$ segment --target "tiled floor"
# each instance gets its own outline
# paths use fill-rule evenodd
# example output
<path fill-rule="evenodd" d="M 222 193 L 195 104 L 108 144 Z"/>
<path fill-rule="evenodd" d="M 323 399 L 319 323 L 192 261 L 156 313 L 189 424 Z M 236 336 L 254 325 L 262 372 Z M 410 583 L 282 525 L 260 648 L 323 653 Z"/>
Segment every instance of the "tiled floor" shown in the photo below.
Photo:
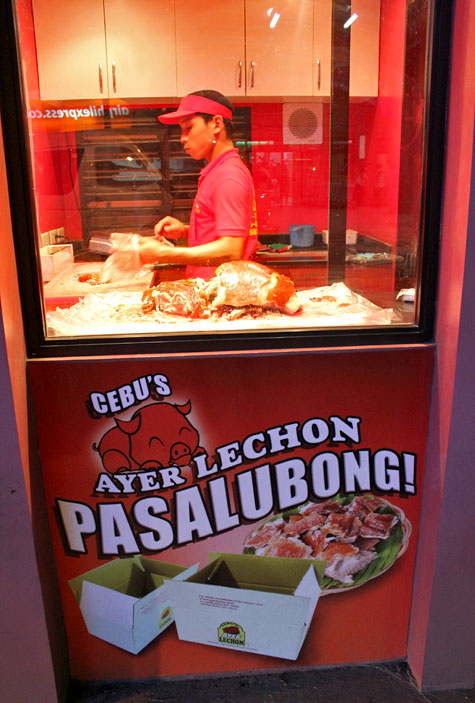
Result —
<path fill-rule="evenodd" d="M 475 703 L 475 690 L 461 690 L 420 693 L 414 683 L 408 667 L 401 662 L 384 665 L 371 665 L 278 673 L 246 674 L 204 678 L 199 679 L 159 680 L 129 683 L 82 685 L 73 685 L 67 703 L 276 703 L 297 703 L 301 701 L 311 701 L 315 703 Z"/>

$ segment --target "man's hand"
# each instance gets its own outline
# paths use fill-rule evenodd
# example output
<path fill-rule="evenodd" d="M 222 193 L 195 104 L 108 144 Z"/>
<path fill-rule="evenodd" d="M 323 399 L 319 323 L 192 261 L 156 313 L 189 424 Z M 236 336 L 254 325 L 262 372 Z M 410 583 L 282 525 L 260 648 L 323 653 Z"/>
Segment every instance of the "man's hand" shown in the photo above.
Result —
<path fill-rule="evenodd" d="M 164 236 L 168 236 L 172 238 L 176 238 L 184 236 L 188 233 L 189 226 L 186 225 L 176 218 L 170 216 L 166 216 L 159 221 L 154 227 L 154 233 L 156 237 Z"/>

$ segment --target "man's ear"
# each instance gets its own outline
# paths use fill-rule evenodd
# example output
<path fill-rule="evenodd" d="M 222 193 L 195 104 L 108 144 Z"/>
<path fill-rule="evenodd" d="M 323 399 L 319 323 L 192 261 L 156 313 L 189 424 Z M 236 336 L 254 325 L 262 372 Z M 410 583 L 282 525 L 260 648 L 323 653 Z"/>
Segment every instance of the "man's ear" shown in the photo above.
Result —
<path fill-rule="evenodd" d="M 220 115 L 216 115 L 214 116 L 213 117 L 214 127 L 214 131 L 216 135 L 218 135 L 223 131 L 225 131 L 225 127 L 223 117 Z"/>

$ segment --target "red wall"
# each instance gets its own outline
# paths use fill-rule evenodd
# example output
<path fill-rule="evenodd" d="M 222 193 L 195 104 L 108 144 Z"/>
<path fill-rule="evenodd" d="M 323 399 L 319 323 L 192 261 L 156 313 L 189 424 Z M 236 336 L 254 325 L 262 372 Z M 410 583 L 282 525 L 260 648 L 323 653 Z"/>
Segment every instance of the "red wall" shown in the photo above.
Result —
<path fill-rule="evenodd" d="M 329 135 L 329 104 L 323 104 L 323 143 L 319 145 L 283 145 L 283 107 L 281 103 L 252 104 L 252 141 L 262 142 L 252 148 L 252 169 L 256 190 L 259 229 L 260 233 L 288 233 L 290 224 L 312 224 L 319 230 L 328 228 Z"/>
<path fill-rule="evenodd" d="M 473 349 L 474 345 L 473 324 L 475 251 L 473 247 L 474 217 L 469 221 L 470 196 L 474 207 L 475 174 L 473 170 L 475 79 L 475 3 L 457 2 L 455 8 L 452 50 L 441 246 L 436 339 L 438 350 L 427 465 L 431 470 L 424 486 L 424 507 L 421 536 L 425 549 L 416 574 L 409 646 L 409 662 L 416 678 L 426 688 L 473 687 L 473 573 L 466 555 L 471 553 L 469 541 L 473 535 L 473 458 L 475 454 L 473 435 L 474 399 Z M 456 580 L 450 579 L 444 566 L 450 562 L 450 573 L 459 575 Z M 442 514 L 444 527 L 438 528 Z"/>
<path fill-rule="evenodd" d="M 395 244 L 397 235 L 398 197 L 401 132 L 401 114 L 403 90 L 404 62 L 405 2 L 390 0 L 381 0 L 380 66 L 378 98 L 350 105 L 349 190 L 348 226 L 359 231 L 391 244 Z M 359 158 L 360 138 L 365 135 L 365 158 Z"/>

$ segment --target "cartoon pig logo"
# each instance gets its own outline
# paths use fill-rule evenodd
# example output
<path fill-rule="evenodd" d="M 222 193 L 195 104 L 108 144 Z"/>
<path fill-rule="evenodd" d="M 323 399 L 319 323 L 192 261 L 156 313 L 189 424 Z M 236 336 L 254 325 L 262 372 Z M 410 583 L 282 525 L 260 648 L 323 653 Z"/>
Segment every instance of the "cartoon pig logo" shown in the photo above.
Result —
<path fill-rule="evenodd" d="M 146 470 L 161 468 L 172 465 L 181 466 L 188 466 L 194 456 L 204 451 L 199 445 L 199 434 L 186 417 L 191 412 L 191 401 L 180 406 L 162 402 L 146 405 L 136 411 L 128 421 L 115 418 L 116 425 L 103 435 L 98 445 L 94 444 L 93 449 L 99 453 L 105 470 L 112 473 L 141 469 Z"/>

